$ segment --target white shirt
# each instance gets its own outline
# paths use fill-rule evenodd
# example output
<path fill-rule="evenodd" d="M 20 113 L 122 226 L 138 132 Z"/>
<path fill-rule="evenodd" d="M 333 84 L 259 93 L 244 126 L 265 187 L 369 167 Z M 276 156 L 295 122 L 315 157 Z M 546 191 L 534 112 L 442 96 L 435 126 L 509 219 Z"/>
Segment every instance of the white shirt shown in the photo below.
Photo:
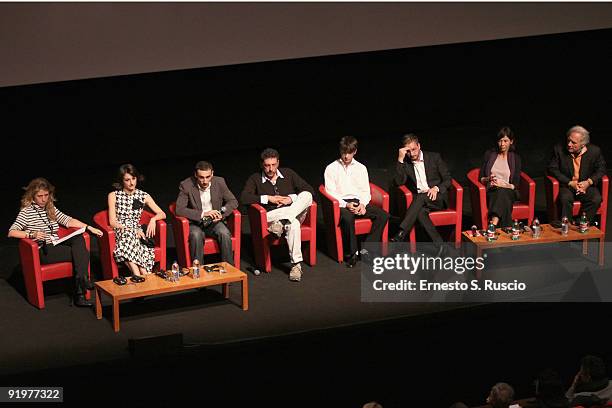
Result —
<path fill-rule="evenodd" d="M 412 161 L 415 173 L 417 184 L 417 189 L 418 193 L 423 193 L 427 192 L 430 188 L 428 185 L 426 175 L 423 157 L 423 151 L 420 151 L 419 157 L 417 161 Z"/>
<path fill-rule="evenodd" d="M 263 184 L 267 181 L 274 185 L 276 185 L 276 180 L 278 180 L 278 178 L 283 178 L 285 177 L 281 174 L 280 170 L 277 170 L 277 178 L 274 183 L 269 179 L 266 176 L 264 172 L 262 172 L 262 184 Z M 260 200 L 261 204 L 268 204 L 268 195 L 262 195 L 261 197 L 260 195 Z M 289 194 L 289 196 L 293 203 L 297 198 L 297 194 Z"/>
<path fill-rule="evenodd" d="M 212 183 L 212 179 L 211 182 L 206 189 L 203 189 L 198 183 L 198 189 L 199 189 L 202 206 L 202 216 L 203 218 L 205 213 L 213 210 L 211 200 L 211 196 L 210 191 Z"/>
<path fill-rule="evenodd" d="M 339 158 L 328 165 L 324 171 L 325 187 L 326 191 L 333 197 L 339 201 L 339 206 L 342 208 L 346 207 L 346 203 L 345 199 L 358 198 L 361 204 L 365 206 L 370 202 L 371 197 L 368 172 L 366 167 L 355 159 L 346 167 Z"/>

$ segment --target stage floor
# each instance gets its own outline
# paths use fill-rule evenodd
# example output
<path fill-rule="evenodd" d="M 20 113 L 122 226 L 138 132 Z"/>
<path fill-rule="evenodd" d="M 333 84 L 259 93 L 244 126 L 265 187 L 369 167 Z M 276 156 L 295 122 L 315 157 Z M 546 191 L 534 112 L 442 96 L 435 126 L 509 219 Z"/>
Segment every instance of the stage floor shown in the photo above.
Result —
<path fill-rule="evenodd" d="M 69 307 L 69 284 L 45 284 L 51 294 L 46 296 L 46 308 L 38 311 L 7 280 L 0 280 L 0 307 L 2 311 L 3 335 L 0 339 L 0 375 L 86 364 L 129 357 L 128 339 L 182 333 L 186 344 L 211 345 L 240 342 L 405 317 L 426 315 L 469 306 L 468 304 L 422 303 L 362 303 L 360 299 L 360 273 L 358 268 L 350 269 L 333 261 L 323 253 L 319 252 L 317 268 L 304 266 L 304 275 L 301 283 L 290 282 L 286 271 L 288 264 L 276 265 L 271 273 L 249 274 L 249 310 L 245 312 L 239 306 L 241 301 L 239 284 L 232 285 L 229 302 L 222 297 L 220 287 L 189 291 L 171 295 L 150 297 L 141 302 L 127 301 L 121 304 L 121 332 L 114 333 L 112 327 L 110 301 L 103 297 L 104 320 L 96 320 L 94 310 Z M 243 261 L 241 269 L 246 270 L 250 265 Z"/>

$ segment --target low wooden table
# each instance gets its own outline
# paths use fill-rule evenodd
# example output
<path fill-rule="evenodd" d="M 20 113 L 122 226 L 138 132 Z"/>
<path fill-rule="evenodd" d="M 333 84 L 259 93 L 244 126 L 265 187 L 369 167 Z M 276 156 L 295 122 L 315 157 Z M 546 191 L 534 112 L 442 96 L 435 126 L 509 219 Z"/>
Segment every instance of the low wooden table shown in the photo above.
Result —
<path fill-rule="evenodd" d="M 97 319 L 102 319 L 102 312 L 101 295 L 105 294 L 112 298 L 113 306 L 113 327 L 115 332 L 120 331 L 119 304 L 120 301 L 135 298 L 182 291 L 209 286 L 218 285 L 223 285 L 223 294 L 225 298 L 229 298 L 229 284 L 233 282 L 241 282 L 242 296 L 242 310 L 248 310 L 248 278 L 246 273 L 225 262 L 218 263 L 225 268 L 226 272 L 222 273 L 216 272 L 208 273 L 201 268 L 200 279 L 193 279 L 191 274 L 181 277 L 179 282 L 170 282 L 156 275 L 150 275 L 146 276 L 146 281 L 141 283 L 133 283 L 128 279 L 128 284 L 124 285 L 117 285 L 111 280 L 100 281 L 95 283 L 96 299 L 96 315 Z"/>
<path fill-rule="evenodd" d="M 578 227 L 571 225 L 567 236 L 562 235 L 560 229 L 555 228 L 546 223 L 541 225 L 542 230 L 540 238 L 533 238 L 532 233 L 521 233 L 519 240 L 511 240 L 511 234 L 505 232 L 498 228 L 497 231 L 498 235 L 496 240 L 492 241 L 488 241 L 485 236 L 471 237 L 471 231 L 463 231 L 463 238 L 474 244 L 476 248 L 476 256 L 481 258 L 483 250 L 496 248 L 528 245 L 547 244 L 559 242 L 574 241 L 583 241 L 583 255 L 588 255 L 588 240 L 593 239 L 599 239 L 599 245 L 598 262 L 600 266 L 604 266 L 604 243 L 605 233 L 593 226 L 589 226 L 589 230 L 585 233 L 578 233 Z M 480 279 L 480 271 L 477 271 L 477 278 Z"/>

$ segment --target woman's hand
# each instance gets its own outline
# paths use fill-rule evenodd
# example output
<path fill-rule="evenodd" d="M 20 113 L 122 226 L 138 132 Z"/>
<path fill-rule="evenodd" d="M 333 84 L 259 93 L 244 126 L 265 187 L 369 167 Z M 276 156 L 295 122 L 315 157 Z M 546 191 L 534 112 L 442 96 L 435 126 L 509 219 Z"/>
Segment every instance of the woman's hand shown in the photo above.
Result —
<path fill-rule="evenodd" d="M 45 240 L 47 236 L 48 235 L 44 232 L 40 231 L 35 231 L 33 239 L 36 240 Z"/>
<path fill-rule="evenodd" d="M 503 180 L 499 179 L 495 179 L 491 182 L 491 186 L 495 186 L 501 188 L 514 189 L 514 186 L 511 184 Z"/>
<path fill-rule="evenodd" d="M 148 224 L 146 234 L 147 237 L 150 238 L 154 237 L 156 233 L 156 221 L 153 219 L 152 218 Z"/>
<path fill-rule="evenodd" d="M 88 225 L 86 229 L 88 231 L 99 237 L 100 237 L 103 235 L 102 231 L 90 225 Z"/>
<path fill-rule="evenodd" d="M 145 233 L 141 230 L 143 229 L 137 228 L 139 229 L 135 229 L 137 238 L 142 239 L 146 238 L 145 237 Z"/>

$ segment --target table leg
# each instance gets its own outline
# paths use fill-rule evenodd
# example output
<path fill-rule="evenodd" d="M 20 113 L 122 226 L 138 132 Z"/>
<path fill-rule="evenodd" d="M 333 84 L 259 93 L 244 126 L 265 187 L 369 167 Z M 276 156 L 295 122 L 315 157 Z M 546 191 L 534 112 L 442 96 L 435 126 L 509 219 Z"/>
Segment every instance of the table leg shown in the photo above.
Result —
<path fill-rule="evenodd" d="M 96 316 L 98 320 L 102 319 L 102 313 L 101 296 L 101 292 L 98 287 L 95 288 L 96 306 Z"/>
<path fill-rule="evenodd" d="M 600 238 L 599 241 L 599 251 L 598 256 L 599 264 L 600 266 L 604 266 L 604 245 L 605 243 L 604 238 Z"/>
<path fill-rule="evenodd" d="M 247 311 L 249 307 L 248 300 L 248 282 L 247 278 L 243 278 L 241 282 L 242 294 L 242 310 Z"/>
<path fill-rule="evenodd" d="M 115 332 L 117 332 L 120 330 L 119 311 L 119 302 L 117 299 L 113 298 L 113 327 Z"/>
<path fill-rule="evenodd" d="M 588 240 L 584 239 L 586 240 L 583 240 L 583 255 L 588 255 Z"/>
<path fill-rule="evenodd" d="M 229 284 L 227 283 L 223 284 L 222 283 L 223 289 L 223 295 L 227 300 L 229 297 L 230 293 L 229 288 Z"/>

